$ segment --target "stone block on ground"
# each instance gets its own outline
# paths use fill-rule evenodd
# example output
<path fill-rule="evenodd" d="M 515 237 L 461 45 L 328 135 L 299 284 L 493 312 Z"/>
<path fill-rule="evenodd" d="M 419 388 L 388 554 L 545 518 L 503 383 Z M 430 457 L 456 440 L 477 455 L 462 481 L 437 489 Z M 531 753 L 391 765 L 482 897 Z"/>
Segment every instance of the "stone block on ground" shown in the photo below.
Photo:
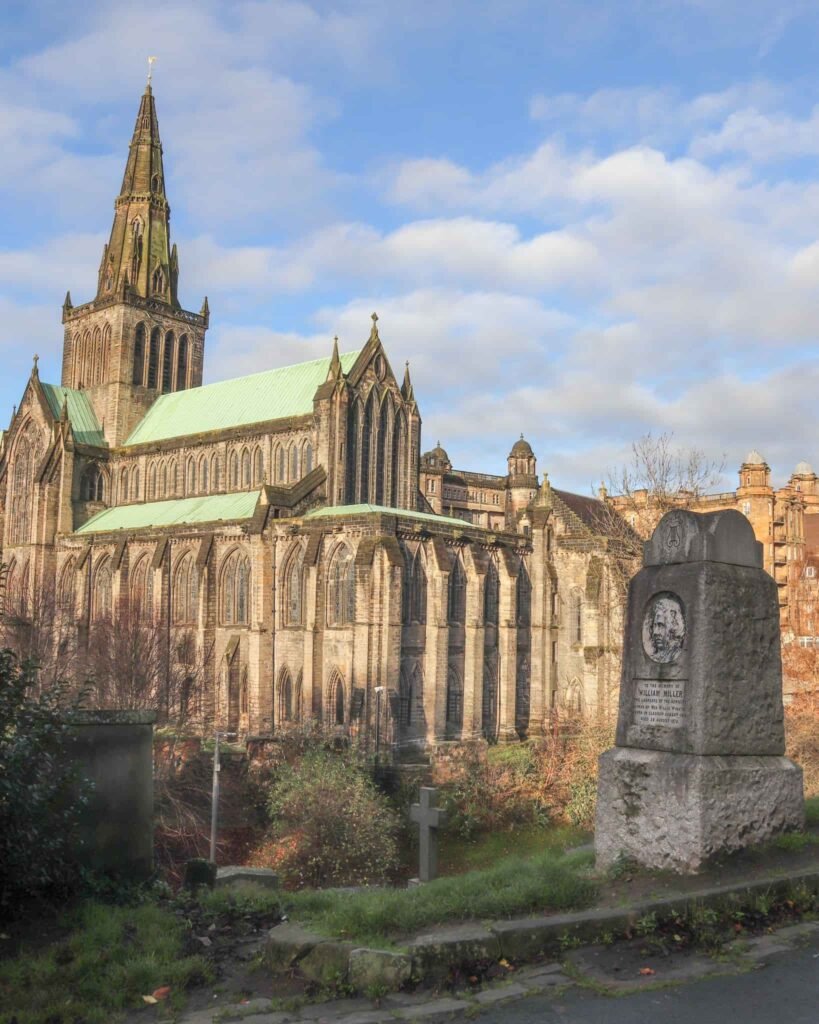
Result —
<path fill-rule="evenodd" d="M 264 888 L 273 889 L 279 889 L 279 875 L 270 869 L 241 866 L 226 866 L 217 868 L 215 880 L 215 888 L 221 888 L 248 883 L 254 884 Z"/>
<path fill-rule="evenodd" d="M 453 998 L 443 998 L 427 1002 L 396 1009 L 398 1015 L 408 1020 L 432 1020 L 439 1017 L 448 1017 L 455 1013 L 460 1013 L 470 1008 L 473 1004 L 466 1001 Z"/>
<path fill-rule="evenodd" d="M 717 756 L 710 757 L 615 747 L 600 757 L 596 838 L 598 866 L 606 868 L 625 855 L 647 867 L 685 873 L 698 871 L 708 859 L 720 853 L 736 851 L 766 841 L 786 831 L 804 827 L 804 806 L 801 769 L 785 757 Z"/>
<path fill-rule="evenodd" d="M 352 943 L 331 940 L 327 940 L 317 944 L 298 960 L 298 968 L 302 976 L 307 980 L 329 988 L 335 987 L 346 982 L 347 978 L 350 953 L 354 947 Z"/>
<path fill-rule="evenodd" d="M 412 975 L 412 958 L 408 954 L 362 948 L 351 950 L 349 961 L 349 983 L 357 991 L 365 991 L 371 987 L 382 987 L 388 991 L 396 991 L 409 982 Z"/>
<path fill-rule="evenodd" d="M 263 959 L 265 964 L 275 972 L 287 971 L 301 960 L 318 945 L 329 941 L 324 937 L 310 932 L 294 922 L 284 922 L 270 929 L 264 946 Z"/>
<path fill-rule="evenodd" d="M 426 976 L 444 976 L 450 967 L 463 965 L 483 961 L 497 961 L 501 955 L 500 946 L 497 936 L 490 931 L 477 924 L 465 924 L 446 927 L 416 937 L 408 946 L 409 953 Z"/>

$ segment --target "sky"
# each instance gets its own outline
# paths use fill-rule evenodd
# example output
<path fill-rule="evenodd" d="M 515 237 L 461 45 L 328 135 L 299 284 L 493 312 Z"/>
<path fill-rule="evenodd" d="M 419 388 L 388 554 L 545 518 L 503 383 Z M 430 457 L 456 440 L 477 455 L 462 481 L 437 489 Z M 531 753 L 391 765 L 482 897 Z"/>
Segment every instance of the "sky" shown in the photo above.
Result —
<path fill-rule="evenodd" d="M 0 18 L 0 427 L 21 397 L 36 351 L 42 380 L 60 382 L 61 306 L 68 288 L 76 305 L 92 298 L 150 55 L 157 55 L 153 83 L 163 145 L 173 238 L 179 247 L 181 304 L 197 312 L 206 293 L 211 312 L 204 371 L 208 382 L 331 353 L 335 333 L 344 352 L 363 345 L 377 310 L 381 340 L 398 379 L 409 359 L 427 449 L 440 439 L 457 468 L 502 473 L 512 442 L 523 432 L 553 484 L 587 493 L 628 458 L 632 442 L 646 434 L 672 433 L 675 442 L 725 466 L 724 486 L 736 486 L 736 470 L 749 448 L 760 450 L 781 485 L 802 458 L 819 466 L 819 360 L 819 69 L 819 4 L 797 0 L 375 0 L 174 1 L 139 7 L 116 0 L 2 0 Z"/>

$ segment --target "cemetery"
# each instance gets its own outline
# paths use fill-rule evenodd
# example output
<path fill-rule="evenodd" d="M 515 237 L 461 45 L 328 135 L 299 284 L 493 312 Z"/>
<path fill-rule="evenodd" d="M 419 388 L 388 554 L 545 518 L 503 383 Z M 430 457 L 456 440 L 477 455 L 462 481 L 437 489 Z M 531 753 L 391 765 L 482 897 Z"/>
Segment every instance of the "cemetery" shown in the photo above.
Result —
<path fill-rule="evenodd" d="M 72 712 L 59 724 L 59 708 L 26 698 L 25 673 L 5 654 L 6 717 L 42 723 L 43 749 L 54 764 L 74 765 L 53 797 L 63 809 L 60 842 L 37 869 L 50 884 L 39 898 L 23 891 L 24 860 L 4 865 L 0 965 L 0 1021 L 21 1024 L 174 1019 L 200 1024 L 233 1017 L 264 1023 L 308 1019 L 313 1002 L 331 1002 L 328 1019 L 353 1020 L 384 1007 L 400 1019 L 477 1010 L 526 991 L 560 991 L 579 975 L 615 992 L 618 985 L 644 986 L 717 970 L 714 952 L 747 969 L 773 927 L 795 935 L 819 914 L 819 795 L 814 774 L 787 757 L 775 589 L 745 518 L 732 511 L 701 515 L 676 510 L 663 517 L 645 547 L 644 566 L 630 583 L 618 721 L 534 743 L 459 751 L 439 763 L 397 772 L 325 737 L 294 733 L 283 747 L 254 760 L 224 744 L 220 753 L 189 741 L 151 740 L 152 718 L 146 712 Z M 155 853 L 152 817 L 159 814 L 166 852 L 173 823 L 184 839 L 183 792 L 193 819 L 219 807 L 212 848 L 206 832 L 177 842 L 173 860 Z M 42 785 L 32 761 L 34 750 L 6 723 L 4 761 L 31 781 L 31 813 Z M 252 806 L 263 825 L 246 848 L 225 838 L 243 832 Z M 29 827 L 4 808 L 19 850 Z M 167 781 L 188 773 L 195 781 L 186 789 Z M 77 808 L 65 810 L 65 792 L 74 792 Z M 797 750 L 811 752 L 803 736 Z"/>

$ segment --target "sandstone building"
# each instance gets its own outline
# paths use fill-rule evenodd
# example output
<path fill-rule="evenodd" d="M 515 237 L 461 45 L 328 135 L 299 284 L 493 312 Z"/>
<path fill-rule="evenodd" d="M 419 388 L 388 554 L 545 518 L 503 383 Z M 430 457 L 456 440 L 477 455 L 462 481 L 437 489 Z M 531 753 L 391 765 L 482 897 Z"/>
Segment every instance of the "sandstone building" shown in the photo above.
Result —
<path fill-rule="evenodd" d="M 616 699 L 621 621 L 613 575 L 616 552 L 599 527 L 598 502 L 555 489 L 537 475 L 535 455 L 522 437 L 512 447 L 506 476 L 454 472 L 441 445 L 422 456 L 420 410 L 407 366 L 400 382 L 394 375 L 373 314 L 369 335 L 357 350 L 340 354 L 336 340 L 326 357 L 202 386 L 209 311 L 206 298 L 198 313 L 182 309 L 178 296 L 180 261 L 172 244 L 155 101 L 149 84 L 141 100 L 108 244 L 103 249 L 94 299 L 77 306 L 66 300 L 61 384 L 41 381 L 36 362 L 0 447 L 0 553 L 7 569 L 3 615 L 25 625 L 35 618 L 40 594 L 53 593 L 64 643 L 81 652 L 104 625 L 141 623 L 162 636 L 168 671 L 181 672 L 189 684 L 169 699 L 186 703 L 201 726 L 263 736 L 308 718 L 396 745 L 432 745 L 482 736 L 502 740 L 541 733 L 555 708 L 607 710 Z"/>

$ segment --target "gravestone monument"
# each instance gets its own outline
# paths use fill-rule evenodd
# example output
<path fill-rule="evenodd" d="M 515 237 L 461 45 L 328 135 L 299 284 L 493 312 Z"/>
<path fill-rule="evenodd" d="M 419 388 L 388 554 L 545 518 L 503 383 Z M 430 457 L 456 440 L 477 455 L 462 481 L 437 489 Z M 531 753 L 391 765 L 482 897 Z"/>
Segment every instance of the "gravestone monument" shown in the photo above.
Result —
<path fill-rule="evenodd" d="M 701 514 L 676 509 L 666 514 L 645 546 L 644 565 L 629 584 L 616 745 L 600 757 L 595 845 L 598 867 L 608 867 L 623 854 L 648 867 L 695 873 L 714 854 L 740 849 L 804 825 L 802 770 L 785 756 L 779 612 L 776 582 L 762 568 L 762 548 L 746 518 L 735 510 Z"/>
<path fill-rule="evenodd" d="M 447 812 L 437 807 L 437 789 L 433 787 L 420 787 L 420 803 L 410 805 L 410 819 L 419 825 L 419 881 L 424 882 L 432 881 L 437 875 L 437 854 L 438 828 L 446 824 Z"/>

